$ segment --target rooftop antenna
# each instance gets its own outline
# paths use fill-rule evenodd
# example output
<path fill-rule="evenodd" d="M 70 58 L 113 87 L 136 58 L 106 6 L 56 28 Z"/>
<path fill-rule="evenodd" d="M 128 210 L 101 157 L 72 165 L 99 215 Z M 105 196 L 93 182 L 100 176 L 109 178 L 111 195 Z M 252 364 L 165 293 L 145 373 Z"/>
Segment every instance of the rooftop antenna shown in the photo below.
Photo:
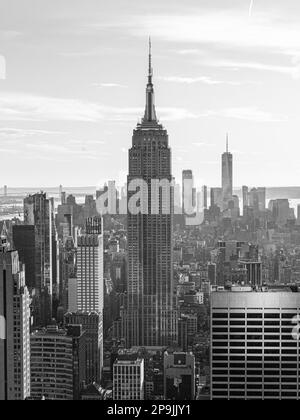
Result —
<path fill-rule="evenodd" d="M 226 139 L 226 153 L 229 153 L 229 135 L 227 132 Z"/>

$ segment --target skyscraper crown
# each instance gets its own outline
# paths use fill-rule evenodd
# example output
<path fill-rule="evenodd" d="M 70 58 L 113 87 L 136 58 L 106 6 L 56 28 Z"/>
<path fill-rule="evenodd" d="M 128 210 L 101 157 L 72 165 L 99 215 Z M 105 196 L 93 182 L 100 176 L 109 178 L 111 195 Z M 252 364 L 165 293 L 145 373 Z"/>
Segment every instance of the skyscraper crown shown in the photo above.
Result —
<path fill-rule="evenodd" d="M 151 40 L 149 37 L 149 62 L 148 77 L 148 81 L 146 91 L 146 103 L 145 114 L 142 123 L 143 125 L 149 123 L 156 123 L 158 122 L 156 114 L 154 96 L 153 76 L 152 59 L 152 47 Z"/>

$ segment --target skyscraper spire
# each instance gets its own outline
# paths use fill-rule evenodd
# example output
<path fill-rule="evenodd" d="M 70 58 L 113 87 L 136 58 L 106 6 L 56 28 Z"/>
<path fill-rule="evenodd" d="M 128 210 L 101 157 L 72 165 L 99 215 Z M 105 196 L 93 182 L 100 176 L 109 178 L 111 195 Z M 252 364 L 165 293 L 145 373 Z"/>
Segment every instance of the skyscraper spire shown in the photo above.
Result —
<path fill-rule="evenodd" d="M 149 61 L 148 78 L 148 82 L 146 90 L 146 106 L 145 113 L 143 121 L 143 123 L 155 122 L 156 124 L 157 120 L 156 113 L 155 109 L 154 98 L 153 75 L 152 60 L 152 47 L 151 38 L 149 38 Z"/>
<path fill-rule="evenodd" d="M 226 137 L 226 153 L 229 153 L 229 135 L 227 132 Z"/>
<path fill-rule="evenodd" d="M 152 64 L 152 46 L 151 37 L 149 37 L 149 66 L 148 79 L 148 83 L 151 84 L 152 82 L 153 73 Z"/>

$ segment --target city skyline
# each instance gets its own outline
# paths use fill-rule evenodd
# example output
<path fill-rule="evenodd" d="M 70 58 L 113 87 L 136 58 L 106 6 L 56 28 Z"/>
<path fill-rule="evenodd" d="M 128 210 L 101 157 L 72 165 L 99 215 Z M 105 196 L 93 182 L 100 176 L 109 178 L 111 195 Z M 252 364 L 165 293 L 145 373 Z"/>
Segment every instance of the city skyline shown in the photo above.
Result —
<path fill-rule="evenodd" d="M 154 74 L 160 122 L 167 125 L 172 145 L 175 178 L 179 180 L 183 169 L 192 169 L 198 186 L 205 184 L 214 187 L 220 185 L 220 155 L 225 151 L 225 135 L 229 132 L 230 150 L 234 156 L 234 186 L 255 185 L 271 187 L 298 185 L 297 139 L 299 134 L 297 119 L 300 44 L 297 13 L 299 6 L 295 1 L 259 2 L 239 1 L 189 2 L 183 6 L 166 1 L 163 6 L 154 0 L 150 6 L 133 1 L 114 1 L 103 10 L 99 1 L 90 0 L 86 9 L 78 2 L 62 1 L 57 8 L 54 1 L 37 8 L 31 0 L 25 6 L 35 15 L 25 13 L 24 4 L 4 1 L 0 35 L 1 43 L 0 54 L 6 60 L 6 80 L 0 80 L 0 150 L 5 157 L 3 163 L 4 183 L 12 187 L 36 187 L 38 171 L 38 186 L 71 185 L 102 185 L 107 179 L 115 179 L 121 185 L 126 180 L 128 139 L 132 132 L 132 126 L 143 110 L 147 39 L 151 34 L 153 46 Z M 13 164 L 18 166 L 18 172 L 12 173 L 8 169 Z M 80 165 L 85 171 L 75 171 Z"/>
<path fill-rule="evenodd" d="M 198 401 L 237 400 L 300 400 L 300 191 L 297 144 L 300 127 L 297 115 L 300 71 L 300 5 L 294 0 L 212 0 L 188 0 L 187 4 L 170 1 L 113 0 L 107 4 L 99 0 L 26 0 L 0 0 L 3 11 L 0 15 L 0 144 L 2 180 L 0 187 L 0 400 L 101 401 L 100 412 L 106 415 L 129 415 L 139 418 L 164 414 L 171 417 L 199 414 Z"/>

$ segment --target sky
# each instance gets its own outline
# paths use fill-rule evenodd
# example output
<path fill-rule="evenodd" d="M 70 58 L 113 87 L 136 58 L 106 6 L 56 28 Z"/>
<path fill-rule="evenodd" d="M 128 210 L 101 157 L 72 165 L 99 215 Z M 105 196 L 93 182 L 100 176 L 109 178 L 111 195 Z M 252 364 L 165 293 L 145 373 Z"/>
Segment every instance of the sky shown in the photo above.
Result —
<path fill-rule="evenodd" d="M 102 185 L 106 180 L 115 179 L 119 185 L 124 184 L 128 168 L 128 150 L 131 145 L 132 132 L 144 111 L 147 74 L 148 36 L 152 38 L 153 61 L 157 114 L 169 133 L 173 159 L 173 175 L 179 180 L 182 169 L 193 169 L 197 185 L 219 186 L 221 181 L 221 155 L 225 148 L 226 133 L 229 133 L 230 149 L 234 155 L 234 186 L 300 186 L 300 120 L 300 2 L 296 0 L 153 0 L 7 0 L 0 0 L 0 129 L 1 185 L 20 187 Z"/>

